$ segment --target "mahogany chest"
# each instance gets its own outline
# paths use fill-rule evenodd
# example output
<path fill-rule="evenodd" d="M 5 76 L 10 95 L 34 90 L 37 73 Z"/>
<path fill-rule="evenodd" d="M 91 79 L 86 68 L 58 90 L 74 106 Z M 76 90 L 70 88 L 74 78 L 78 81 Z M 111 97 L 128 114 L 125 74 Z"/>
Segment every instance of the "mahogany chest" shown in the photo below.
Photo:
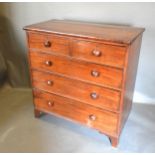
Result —
<path fill-rule="evenodd" d="M 26 31 L 29 50 L 29 57 L 30 71 L 33 89 L 34 105 L 34 112 L 36 117 L 39 117 L 41 113 L 47 113 L 62 117 L 82 124 L 95 129 L 109 137 L 112 146 L 117 146 L 121 132 L 130 112 L 132 103 L 134 89 L 139 55 L 142 37 L 143 28 L 139 28 L 123 26 L 119 26 L 99 24 L 60 20 L 52 20 L 24 27 Z"/>

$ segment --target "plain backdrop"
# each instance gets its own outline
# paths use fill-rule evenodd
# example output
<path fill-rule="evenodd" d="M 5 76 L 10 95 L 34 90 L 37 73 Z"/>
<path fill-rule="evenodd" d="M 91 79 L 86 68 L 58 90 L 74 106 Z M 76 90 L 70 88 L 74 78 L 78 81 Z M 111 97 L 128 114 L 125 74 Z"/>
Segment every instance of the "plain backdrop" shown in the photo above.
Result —
<path fill-rule="evenodd" d="M 27 58 L 26 36 L 23 30 L 24 26 L 38 22 L 53 19 L 64 19 L 85 21 L 101 23 L 120 24 L 140 27 L 144 27 L 146 29 L 144 33 L 139 61 L 135 91 L 134 98 L 134 102 L 145 103 L 155 103 L 155 17 L 154 19 L 155 11 L 155 3 L 90 3 L 55 3 L 0 3 L 0 61 L 1 65 L 0 70 L 1 77 L 6 74 L 9 84 L 13 87 L 30 87 L 30 83 L 28 67 Z"/>

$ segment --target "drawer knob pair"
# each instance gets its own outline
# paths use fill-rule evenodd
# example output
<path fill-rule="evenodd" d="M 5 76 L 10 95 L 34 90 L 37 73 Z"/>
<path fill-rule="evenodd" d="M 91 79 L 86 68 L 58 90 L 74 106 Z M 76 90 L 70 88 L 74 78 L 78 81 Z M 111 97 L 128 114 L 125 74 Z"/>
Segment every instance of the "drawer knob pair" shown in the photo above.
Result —
<path fill-rule="evenodd" d="M 51 86 L 52 84 L 53 86 L 53 81 L 48 80 L 47 83 L 47 85 Z"/>
<path fill-rule="evenodd" d="M 100 96 L 96 93 L 94 92 L 90 94 L 90 95 L 92 99 L 96 99 Z"/>
<path fill-rule="evenodd" d="M 89 114 L 89 119 L 93 121 L 97 120 L 96 119 L 96 116 L 92 114 L 90 116 Z"/>
<path fill-rule="evenodd" d="M 49 41 L 45 41 L 44 44 L 45 47 L 51 47 L 51 42 Z"/>
<path fill-rule="evenodd" d="M 93 50 L 92 53 L 93 55 L 98 57 L 101 56 L 102 52 L 101 54 L 101 51 L 97 50 Z"/>
<path fill-rule="evenodd" d="M 53 63 L 50 61 L 45 61 L 45 64 L 48 66 L 52 66 Z"/>
<path fill-rule="evenodd" d="M 91 73 L 91 75 L 95 77 L 99 77 L 100 74 L 101 73 L 95 70 L 92 70 Z"/>
<path fill-rule="evenodd" d="M 47 102 L 48 106 L 52 107 L 53 105 L 54 107 L 54 101 L 49 101 Z"/>

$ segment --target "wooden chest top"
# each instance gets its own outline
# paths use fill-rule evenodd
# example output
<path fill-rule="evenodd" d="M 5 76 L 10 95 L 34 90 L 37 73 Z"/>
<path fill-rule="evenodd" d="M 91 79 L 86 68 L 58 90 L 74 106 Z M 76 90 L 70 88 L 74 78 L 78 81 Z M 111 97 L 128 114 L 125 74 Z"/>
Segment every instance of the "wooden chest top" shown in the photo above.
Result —
<path fill-rule="evenodd" d="M 101 40 L 107 42 L 111 42 L 119 44 L 130 44 L 146 29 L 142 28 L 138 28 L 134 27 L 113 25 L 101 24 L 90 23 L 73 21 L 59 20 L 48 20 L 50 21 L 43 22 L 36 24 L 31 25 L 24 28 L 26 30 L 31 30 L 39 32 L 46 32 L 55 34 L 59 34 L 69 36 L 75 36 L 83 38 L 88 38 L 97 40 Z"/>

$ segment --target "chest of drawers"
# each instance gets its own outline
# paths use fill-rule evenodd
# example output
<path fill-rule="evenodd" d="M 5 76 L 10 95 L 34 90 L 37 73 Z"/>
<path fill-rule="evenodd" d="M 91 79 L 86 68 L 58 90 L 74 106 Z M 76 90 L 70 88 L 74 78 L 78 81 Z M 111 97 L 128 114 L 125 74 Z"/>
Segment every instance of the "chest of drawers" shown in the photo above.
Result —
<path fill-rule="evenodd" d="M 117 26 L 68 21 L 54 20 L 44 22 L 24 27 L 26 31 L 29 50 L 29 59 L 30 69 L 33 91 L 35 115 L 38 118 L 42 112 L 60 116 L 65 118 L 82 124 L 95 129 L 109 137 L 111 142 L 112 146 L 117 146 L 121 132 L 131 110 L 135 81 L 142 36 L 144 29 L 124 26 Z"/>

